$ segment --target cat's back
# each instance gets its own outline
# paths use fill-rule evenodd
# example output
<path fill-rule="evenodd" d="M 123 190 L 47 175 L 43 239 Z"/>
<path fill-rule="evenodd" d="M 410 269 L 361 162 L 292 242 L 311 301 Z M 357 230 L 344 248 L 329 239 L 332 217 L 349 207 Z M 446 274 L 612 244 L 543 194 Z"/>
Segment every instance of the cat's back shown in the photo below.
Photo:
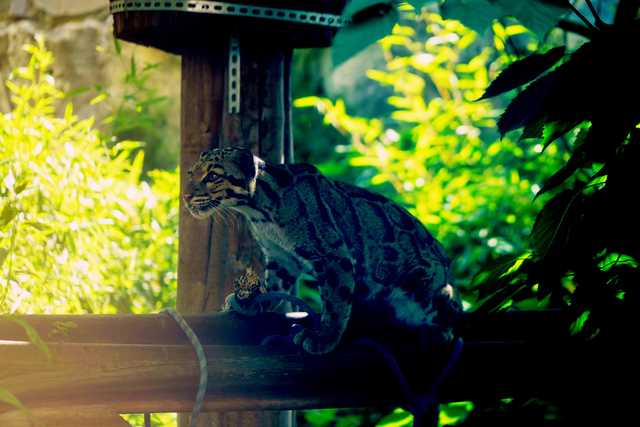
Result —
<path fill-rule="evenodd" d="M 392 279 L 394 275 L 414 262 L 437 263 L 448 267 L 449 261 L 442 247 L 425 228 L 423 224 L 402 207 L 384 196 L 354 185 L 330 179 L 321 174 L 314 166 L 306 164 L 291 164 L 279 166 L 280 181 L 290 218 L 295 215 L 301 222 L 307 217 L 314 225 L 316 235 L 330 245 L 343 240 L 351 250 L 356 262 L 357 276 L 368 275 L 381 284 Z M 319 229 L 324 226 L 329 225 L 336 230 Z"/>

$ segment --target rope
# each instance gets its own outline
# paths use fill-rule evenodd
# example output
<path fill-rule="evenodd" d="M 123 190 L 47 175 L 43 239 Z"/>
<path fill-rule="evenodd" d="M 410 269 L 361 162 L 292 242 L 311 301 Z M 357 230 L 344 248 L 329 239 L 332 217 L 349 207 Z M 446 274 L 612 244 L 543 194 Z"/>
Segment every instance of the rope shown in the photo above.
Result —
<path fill-rule="evenodd" d="M 171 316 L 186 335 L 194 349 L 199 363 L 200 378 L 195 401 L 192 411 L 190 422 L 190 427 L 196 427 L 197 423 L 197 420 L 202 408 L 207 388 L 208 380 L 208 367 L 207 358 L 202 345 L 200 341 L 189 325 L 179 313 L 172 309 L 166 309 L 162 311 Z"/>

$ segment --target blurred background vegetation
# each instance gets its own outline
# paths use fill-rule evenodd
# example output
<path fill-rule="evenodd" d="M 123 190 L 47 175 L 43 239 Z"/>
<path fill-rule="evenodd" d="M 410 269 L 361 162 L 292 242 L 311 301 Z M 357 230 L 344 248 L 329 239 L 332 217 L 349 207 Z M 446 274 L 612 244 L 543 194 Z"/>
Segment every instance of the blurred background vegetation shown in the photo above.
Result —
<path fill-rule="evenodd" d="M 0 75 L 2 81 L 0 127 L 0 314 L 29 313 L 151 313 L 175 304 L 178 208 L 178 176 L 176 165 L 178 149 L 179 59 L 116 42 L 103 30 L 111 25 L 102 8 L 84 9 L 77 19 L 100 35 L 87 40 L 94 46 L 86 52 L 108 72 L 74 77 L 78 66 L 63 58 L 60 68 L 57 56 L 79 30 L 40 2 L 0 2 L 0 19 L 10 23 L 0 31 Z M 529 250 L 528 238 L 537 215 L 550 196 L 535 197 L 549 177 L 566 163 L 573 151 L 571 142 L 580 129 L 575 129 L 547 148 L 540 139 L 523 139 L 514 131 L 501 137 L 496 128 L 498 118 L 513 96 L 478 101 L 489 84 L 507 65 L 531 53 L 563 44 L 573 51 L 586 39 L 558 28 L 538 35 L 514 18 L 491 19 L 489 31 L 476 32 L 459 21 L 443 19 L 435 2 L 419 11 L 405 10 L 389 35 L 334 69 L 328 50 L 299 50 L 294 58 L 295 138 L 297 160 L 316 164 L 326 175 L 378 191 L 408 208 L 442 242 L 453 259 L 456 279 L 468 309 L 475 309 L 487 294 L 478 292 L 479 273 L 508 259 L 512 267 Z M 477 425 L 482 413 L 509 414 L 515 410 L 533 426 L 561 418 L 553 404 L 505 399 L 488 408 L 472 401 L 442 405 L 441 425 Z M 410 426 L 411 416 L 396 408 L 361 410 L 328 410 L 299 412 L 300 426 Z M 520 308 L 547 307 L 549 298 L 533 295 L 518 299 L 503 298 L 502 305 Z M 612 18 L 618 1 L 595 1 L 602 18 Z M 172 415 L 154 415 L 154 425 L 174 425 Z M 142 417 L 130 416 L 131 423 L 142 425 Z"/>

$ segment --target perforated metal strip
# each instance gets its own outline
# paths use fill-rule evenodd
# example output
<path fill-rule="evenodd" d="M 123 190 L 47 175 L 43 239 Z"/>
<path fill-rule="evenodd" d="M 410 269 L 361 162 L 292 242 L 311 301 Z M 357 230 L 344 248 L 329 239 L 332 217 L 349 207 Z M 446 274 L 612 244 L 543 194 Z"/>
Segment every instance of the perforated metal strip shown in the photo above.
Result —
<path fill-rule="evenodd" d="M 176 0 L 170 1 L 140 1 L 122 0 L 109 3 L 111 14 L 130 11 L 177 11 L 221 15 L 238 16 L 292 22 L 339 28 L 349 23 L 350 20 L 339 15 L 291 9 L 262 7 L 225 2 L 197 0 L 187 1 Z"/>
<path fill-rule="evenodd" d="M 228 110 L 229 114 L 239 114 L 240 110 L 240 85 L 241 81 L 240 76 L 240 66 L 241 56 L 240 43 L 238 38 L 235 34 L 230 37 L 228 65 L 228 77 L 227 75 L 228 88 L 227 92 L 228 96 Z"/>

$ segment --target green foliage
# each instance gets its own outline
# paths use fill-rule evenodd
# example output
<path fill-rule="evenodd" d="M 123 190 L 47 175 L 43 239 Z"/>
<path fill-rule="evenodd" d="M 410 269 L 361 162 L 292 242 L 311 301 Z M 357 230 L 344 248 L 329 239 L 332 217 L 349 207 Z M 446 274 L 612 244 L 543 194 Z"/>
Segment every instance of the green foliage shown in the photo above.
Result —
<path fill-rule="evenodd" d="M 111 141 L 132 140 L 145 142 L 134 153 L 144 148 L 145 158 L 143 169 L 144 173 L 157 168 L 164 169 L 175 168 L 178 155 L 177 148 L 177 132 L 168 124 L 169 100 L 166 96 L 159 95 L 157 86 L 152 83 L 153 73 L 157 71 L 162 64 L 156 63 L 148 63 L 140 64 L 134 54 L 126 55 L 122 51 L 119 40 L 114 39 L 115 47 L 115 57 L 120 60 L 126 70 L 121 81 L 122 93 L 113 94 L 98 86 L 99 95 L 91 102 L 95 103 L 105 101 L 110 105 L 112 112 L 104 121 L 105 139 Z"/>
<path fill-rule="evenodd" d="M 461 402 L 452 402 L 440 405 L 439 425 L 443 426 L 456 425 L 464 421 L 472 412 L 474 408 L 474 403 L 467 401 Z"/>
<path fill-rule="evenodd" d="M 151 426 L 157 426 L 168 427 L 177 426 L 177 417 L 175 413 L 154 413 L 150 415 Z M 123 415 L 123 418 L 133 427 L 145 427 L 144 418 L 144 414 L 129 414 L 127 415 Z"/>
<path fill-rule="evenodd" d="M 485 308 L 492 309 L 502 306 L 516 293 L 523 298 L 529 297 L 534 289 L 538 298 L 548 298 L 557 306 L 569 309 L 577 316 L 571 331 L 590 337 L 598 335 L 610 338 L 624 334 L 633 317 L 633 307 L 637 306 L 634 287 L 640 276 L 640 230 L 637 219 L 637 209 L 629 197 L 634 193 L 637 180 L 637 165 L 640 160 L 640 111 L 635 103 L 640 95 L 633 60 L 625 48 L 627 42 L 640 37 L 640 21 L 626 20 L 614 25 L 600 24 L 601 28 L 559 66 L 530 83 L 509 104 L 498 123 L 501 134 L 524 127 L 523 138 L 538 137 L 544 148 L 551 149 L 558 138 L 567 138 L 571 155 L 545 183 L 540 192 L 553 194 L 538 214 L 532 229 L 528 254 L 518 266 L 508 263 L 496 269 L 498 279 L 490 284 L 499 297 L 493 298 Z M 509 75 L 504 80 L 516 88 L 523 83 Z M 526 59 L 514 64 L 509 68 L 519 67 Z"/>
<path fill-rule="evenodd" d="M 395 27 L 392 35 L 380 41 L 387 60 L 387 70 L 370 70 L 368 76 L 381 84 L 393 88 L 394 93 L 388 100 L 394 109 L 389 117 L 370 119 L 350 116 L 345 110 L 343 102 L 313 97 L 297 99 L 297 107 L 316 107 L 323 115 L 326 122 L 350 137 L 351 145 L 340 147 L 340 159 L 319 165 L 321 169 L 334 177 L 352 179 L 357 184 L 371 187 L 406 206 L 433 231 L 453 256 L 457 280 L 464 286 L 470 285 L 481 264 L 489 260 L 492 254 L 505 255 L 519 253 L 525 249 L 527 236 L 541 202 L 531 202 L 543 182 L 560 163 L 563 152 L 555 146 L 539 157 L 542 146 L 535 144 L 523 145 L 509 138 L 499 141 L 494 130 L 496 111 L 489 102 L 475 102 L 489 84 L 489 62 L 496 52 L 476 44 L 477 35 L 458 22 L 444 20 L 438 15 L 425 13 L 414 17 L 413 24 Z M 356 168 L 356 175 L 343 175 L 342 159 Z M 422 34 L 429 34 L 425 42 Z"/>
<path fill-rule="evenodd" d="M 544 36 L 569 10 L 568 2 L 564 0 L 445 0 L 441 7 L 442 16 L 448 19 L 458 19 L 474 30 L 482 34 L 489 28 L 494 20 L 507 16 L 514 16 L 525 26 L 536 33 L 540 37 Z"/>
<path fill-rule="evenodd" d="M 398 408 L 391 413 L 382 418 L 376 425 L 376 427 L 407 427 L 413 425 L 413 416 L 405 410 Z"/>
<path fill-rule="evenodd" d="M 343 15 L 353 22 L 339 31 L 332 44 L 333 62 L 334 66 L 338 66 L 361 50 L 388 34 L 398 20 L 398 14 L 392 0 L 351 0 L 345 7 Z"/>
<path fill-rule="evenodd" d="M 150 184 L 141 181 L 143 152 L 132 153 L 140 147 L 139 142 L 119 141 L 109 149 L 93 126 L 93 119 L 78 120 L 70 103 L 60 117 L 55 114 L 55 106 L 64 96 L 49 73 L 53 57 L 40 38 L 36 44 L 25 46 L 32 58 L 27 66 L 16 69 L 6 83 L 14 108 L 10 113 L 0 116 L 0 312 L 61 313 L 134 311 L 138 312 L 155 310 L 172 304 L 176 280 L 176 267 L 178 200 L 177 176 L 175 172 L 152 172 Z"/>

